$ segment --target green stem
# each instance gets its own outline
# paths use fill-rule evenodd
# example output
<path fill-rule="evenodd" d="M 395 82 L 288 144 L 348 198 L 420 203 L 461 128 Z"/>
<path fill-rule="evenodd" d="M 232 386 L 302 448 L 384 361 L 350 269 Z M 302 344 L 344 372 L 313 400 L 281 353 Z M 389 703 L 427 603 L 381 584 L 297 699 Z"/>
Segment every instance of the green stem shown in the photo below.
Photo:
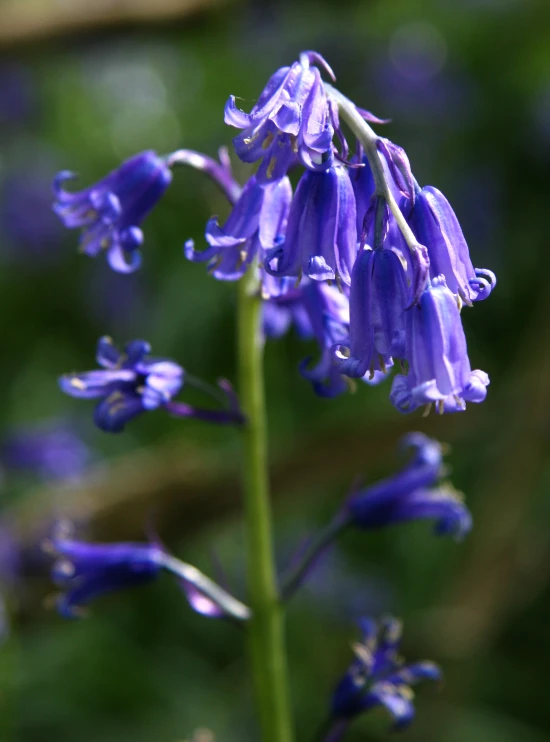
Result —
<path fill-rule="evenodd" d="M 238 338 L 240 403 L 247 420 L 243 434 L 244 457 L 243 468 L 249 595 L 252 617 L 248 624 L 250 643 L 250 659 L 261 731 L 262 742 L 291 742 L 293 737 L 290 708 L 282 607 L 277 591 L 272 541 L 267 458 L 267 425 L 264 394 L 263 365 L 263 341 L 261 333 L 261 301 L 256 278 L 256 266 L 253 265 L 246 276 L 238 282 Z"/>
<path fill-rule="evenodd" d="M 357 110 L 356 105 L 330 84 L 324 83 L 327 94 L 336 102 L 340 114 L 362 145 L 372 171 L 377 193 L 385 199 L 410 250 L 414 253 L 418 246 L 418 242 L 401 211 L 388 185 L 377 147 L 378 136 Z"/>

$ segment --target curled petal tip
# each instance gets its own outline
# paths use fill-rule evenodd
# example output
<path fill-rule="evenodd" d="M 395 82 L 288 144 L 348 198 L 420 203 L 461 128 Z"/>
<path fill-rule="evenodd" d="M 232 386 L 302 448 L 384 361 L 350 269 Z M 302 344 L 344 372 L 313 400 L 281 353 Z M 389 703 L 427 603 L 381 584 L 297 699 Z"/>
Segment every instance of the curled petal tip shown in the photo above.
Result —
<path fill-rule="evenodd" d="M 336 77 L 332 69 L 323 57 L 318 53 L 314 51 L 305 51 L 300 56 L 300 60 L 303 65 L 302 60 L 307 60 L 311 64 L 316 64 L 324 69 L 327 73 L 332 81 L 335 82 L 336 81 Z"/>

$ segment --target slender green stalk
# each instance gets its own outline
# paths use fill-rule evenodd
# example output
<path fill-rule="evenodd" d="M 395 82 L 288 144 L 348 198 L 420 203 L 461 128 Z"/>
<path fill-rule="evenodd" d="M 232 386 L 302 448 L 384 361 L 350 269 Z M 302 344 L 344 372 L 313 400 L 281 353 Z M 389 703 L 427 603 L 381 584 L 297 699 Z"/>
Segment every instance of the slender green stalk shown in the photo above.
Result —
<path fill-rule="evenodd" d="M 413 233 L 401 211 L 388 185 L 377 148 L 378 137 L 371 127 L 362 117 L 352 102 L 338 90 L 328 83 L 323 83 L 328 95 L 336 102 L 341 116 L 346 122 L 363 147 L 372 171 L 377 194 L 384 197 L 411 252 L 417 249 L 418 243 Z"/>
<path fill-rule="evenodd" d="M 264 394 L 263 363 L 263 342 L 260 331 L 261 302 L 255 277 L 256 265 L 238 284 L 238 337 L 240 402 L 247 420 L 243 434 L 244 458 L 244 493 L 249 593 L 252 617 L 248 624 L 250 640 L 250 659 L 262 737 L 262 742 L 291 742 L 293 735 L 290 707 L 282 607 L 277 591 L 272 541 L 267 460 L 267 425 Z"/>

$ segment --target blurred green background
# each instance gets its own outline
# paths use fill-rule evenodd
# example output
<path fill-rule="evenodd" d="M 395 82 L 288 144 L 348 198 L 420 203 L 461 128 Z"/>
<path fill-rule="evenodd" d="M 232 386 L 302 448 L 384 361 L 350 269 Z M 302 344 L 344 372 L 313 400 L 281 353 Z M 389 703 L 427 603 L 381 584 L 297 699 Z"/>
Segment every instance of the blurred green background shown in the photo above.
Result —
<path fill-rule="evenodd" d="M 252 102 L 273 70 L 294 60 L 301 49 L 319 50 L 335 70 L 340 88 L 360 105 L 392 120 L 383 133 L 406 149 L 419 183 L 437 185 L 453 203 L 469 242 L 474 264 L 495 270 L 500 283 L 489 301 L 463 312 L 472 363 L 492 376 L 487 402 L 455 417 L 402 417 L 388 404 L 388 384 L 331 401 L 318 399 L 297 372 L 299 360 L 314 350 L 291 336 L 267 346 L 267 382 L 278 552 L 282 566 L 305 536 L 331 516 L 358 474 L 370 482 L 396 468 L 396 440 L 416 428 L 450 443 L 453 483 L 466 493 L 476 526 L 463 545 L 432 537 L 427 523 L 347 536 L 291 607 L 287 624 L 293 695 L 299 741 L 312 741 L 336 679 L 349 663 L 358 615 L 391 611 L 405 619 L 404 656 L 441 662 L 446 674 L 445 687 L 419 689 L 416 722 L 402 737 L 411 742 L 543 742 L 550 739 L 550 714 L 545 696 L 550 656 L 550 457 L 549 209 L 550 199 L 550 3 L 546 0 L 296 0 L 256 2 L 114 1 L 0 0 L 0 315 L 2 319 L 2 435 L 22 425 L 70 414 L 96 458 L 80 482 L 50 484 L 23 472 L 3 476 L 1 517 L 18 543 L 19 564 L 2 578 L 9 624 L 0 647 L 0 740 L 32 742 L 181 742 L 202 726 L 214 730 L 217 742 L 241 742 L 257 739 L 241 632 L 193 614 L 171 580 L 97 601 L 88 620 L 65 622 L 43 604 L 52 589 L 37 545 L 55 517 L 72 516 L 100 540 L 140 539 L 151 521 L 173 551 L 211 573 L 220 560 L 236 590 L 243 586 L 242 527 L 238 485 L 238 433 L 151 414 L 133 422 L 122 437 L 103 435 L 91 426 L 92 405 L 65 398 L 55 384 L 60 372 L 92 368 L 96 337 L 107 332 L 118 342 L 145 336 L 156 353 L 177 359 L 194 375 L 235 379 L 234 327 L 235 287 L 209 279 L 203 266 L 185 262 L 181 245 L 192 236 L 200 247 L 206 218 L 227 211 L 214 186 L 194 172 L 179 169 L 165 198 L 145 224 L 144 266 L 137 276 L 116 276 L 105 264 L 76 254 L 77 234 L 64 232 L 50 212 L 50 179 L 58 169 L 78 170 L 82 185 L 92 183 L 132 153 L 149 148 L 165 153 L 182 146 L 212 154 L 233 135 L 223 123 L 223 105 L 230 92 Z M 377 712 L 353 725 L 349 741 L 386 739 L 388 720 Z"/>

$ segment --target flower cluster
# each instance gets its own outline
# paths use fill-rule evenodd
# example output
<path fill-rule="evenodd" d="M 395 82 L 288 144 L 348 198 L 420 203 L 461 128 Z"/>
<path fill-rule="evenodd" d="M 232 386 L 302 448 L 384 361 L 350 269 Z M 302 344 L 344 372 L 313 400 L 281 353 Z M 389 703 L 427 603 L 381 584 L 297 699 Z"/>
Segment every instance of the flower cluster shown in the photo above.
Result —
<path fill-rule="evenodd" d="M 421 188 L 415 180 L 405 151 L 387 138 L 377 136 L 367 122 L 384 123 L 343 96 L 321 78 L 322 71 L 334 80 L 332 70 L 319 54 L 309 51 L 289 67 L 282 67 L 270 78 L 249 114 L 239 109 L 233 95 L 225 107 L 225 122 L 243 131 L 233 139 L 237 155 L 246 163 L 259 162 L 259 167 L 242 188 L 234 181 L 226 153 L 220 156 L 221 164 L 199 153 L 183 149 L 161 158 L 151 151 L 136 155 L 94 186 L 74 194 L 62 190 L 61 183 L 72 174 L 61 172 L 55 183 L 55 211 L 68 227 L 82 227 L 81 250 L 93 257 L 104 249 L 114 270 L 136 270 L 143 236 L 139 225 L 170 184 L 172 167 L 178 163 L 196 167 L 215 179 L 233 206 L 223 226 L 213 217 L 206 226 L 207 250 L 196 251 L 192 239 L 185 242 L 185 254 L 190 261 L 206 261 L 211 275 L 220 280 L 239 280 L 251 266 L 258 265 L 262 297 L 277 306 L 265 309 L 267 335 L 279 336 L 293 319 L 299 324 L 307 315 L 305 336 L 313 336 L 320 345 L 322 361 L 313 371 L 302 371 L 320 395 L 333 396 L 348 388 L 342 377 L 380 381 L 398 361 L 402 371 L 394 376 L 389 399 L 401 413 L 434 404 L 440 413 L 464 410 L 467 402 L 483 402 L 490 379 L 485 372 L 471 367 L 460 313 L 462 306 L 486 299 L 497 281 L 491 271 L 474 268 L 458 219 L 443 193 L 430 186 Z M 352 158 L 339 120 L 347 122 L 360 143 Z M 336 301 L 309 283 L 334 284 L 343 298 Z M 293 193 L 287 173 L 297 165 L 305 168 Z"/>
<path fill-rule="evenodd" d="M 264 313 L 265 334 L 279 337 L 293 320 L 303 337 L 314 337 L 320 345 L 322 362 L 309 376 L 316 392 L 331 397 L 347 389 L 342 376 L 379 382 L 398 361 L 402 371 L 394 377 L 389 399 L 401 413 L 434 403 L 439 413 L 464 410 L 467 402 L 482 402 L 490 379 L 484 371 L 471 369 L 460 313 L 462 307 L 487 298 L 497 281 L 491 271 L 474 268 L 457 217 L 443 194 L 433 187 L 420 188 L 413 175 L 405 151 L 388 139 L 376 136 L 366 121 L 378 121 L 324 84 L 315 63 L 334 77 L 320 56 L 307 52 L 291 68 L 282 68 L 270 80 L 249 115 L 237 109 L 233 96 L 226 106 L 226 122 L 245 130 L 234 141 L 238 156 L 246 162 L 260 161 L 259 171 L 250 179 L 222 230 L 211 220 L 205 233 L 210 248 L 198 256 L 189 242 L 185 253 L 193 260 L 214 258 L 210 268 L 217 278 L 238 279 L 254 258 L 261 264 L 262 295 L 268 304 Z M 352 161 L 344 161 L 331 139 L 336 134 L 346 155 L 349 150 L 338 120 L 347 117 L 353 130 L 354 116 L 364 120 L 356 133 L 362 143 Z M 305 167 L 293 196 L 285 174 L 298 163 Z M 315 287 L 315 283 L 333 284 L 341 297 L 333 301 L 331 293 Z M 313 157 L 308 131 L 316 133 L 317 157 Z"/>

